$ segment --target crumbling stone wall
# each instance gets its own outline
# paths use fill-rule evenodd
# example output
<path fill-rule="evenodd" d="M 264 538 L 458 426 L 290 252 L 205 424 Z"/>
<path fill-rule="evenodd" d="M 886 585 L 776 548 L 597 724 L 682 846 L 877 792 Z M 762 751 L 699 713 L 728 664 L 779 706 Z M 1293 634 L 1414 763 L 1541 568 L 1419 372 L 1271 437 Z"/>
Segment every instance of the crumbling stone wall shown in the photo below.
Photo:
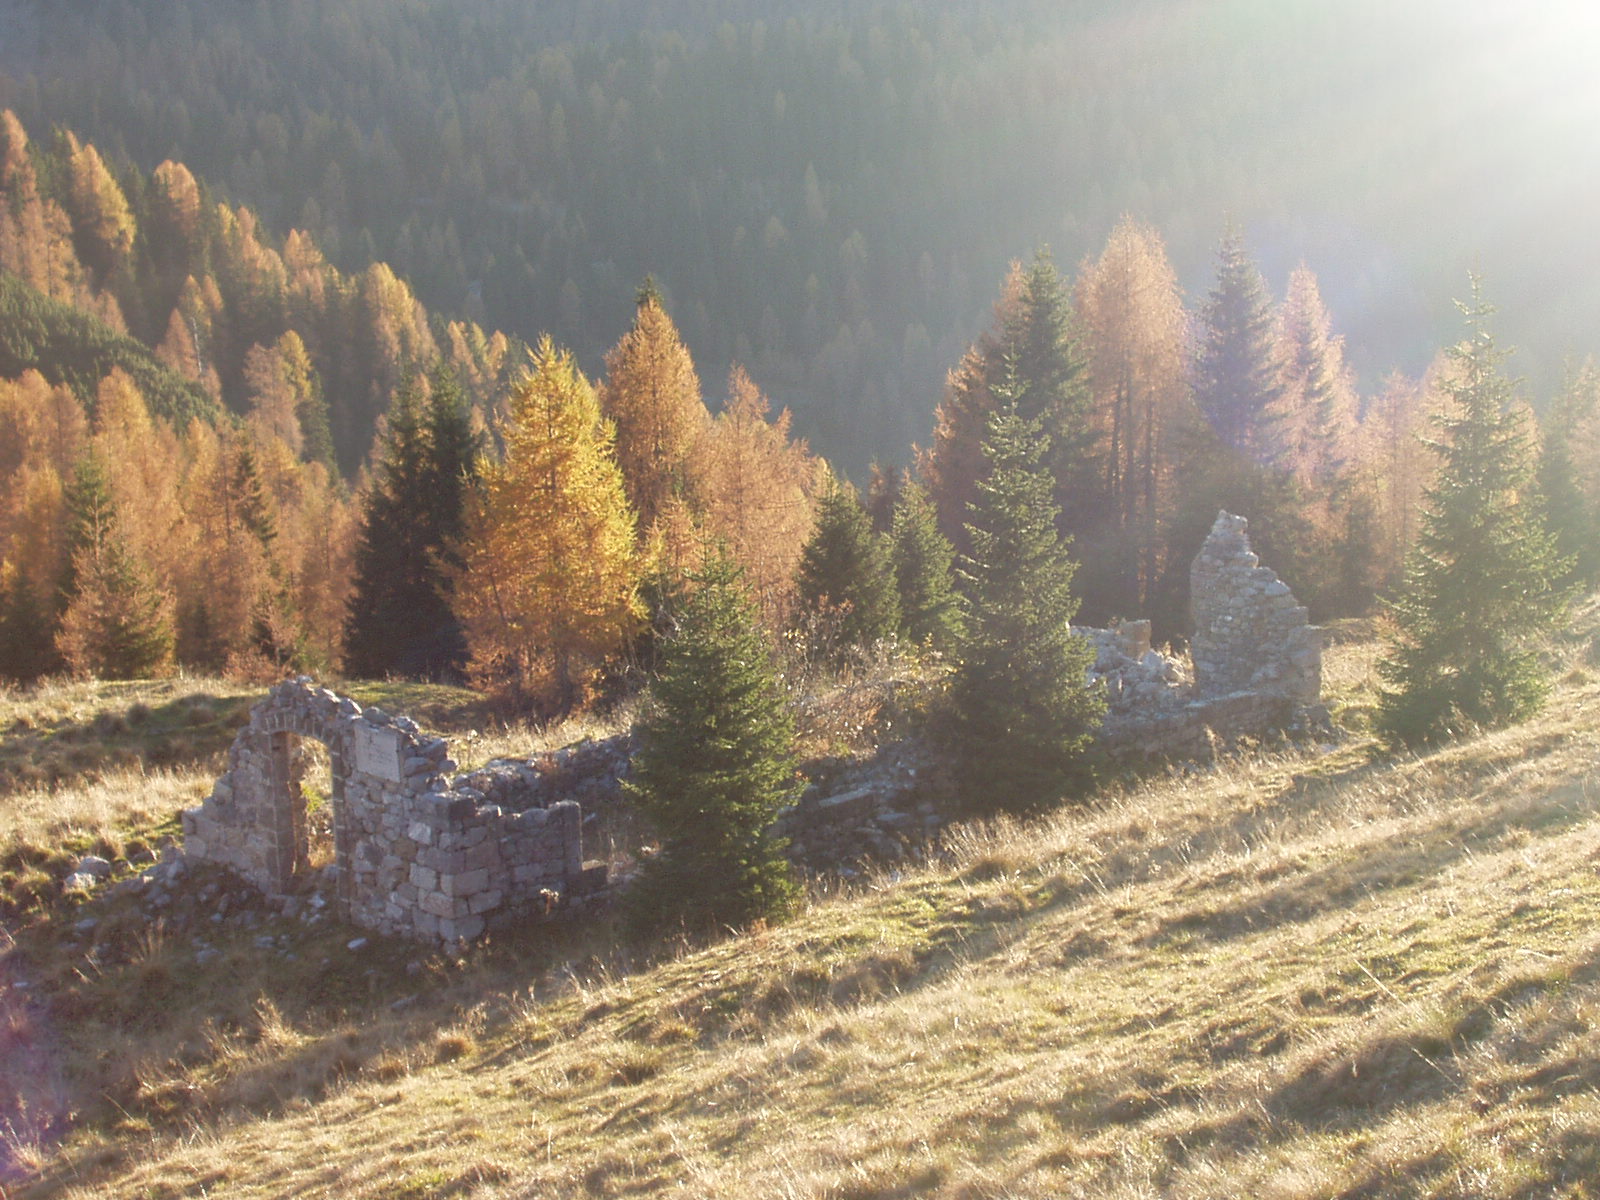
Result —
<path fill-rule="evenodd" d="M 298 738 L 316 738 L 331 752 L 335 891 L 341 915 L 364 928 L 426 940 L 460 943 L 494 925 L 592 896 L 606 885 L 606 867 L 583 863 L 584 810 L 603 837 L 633 836 L 631 808 L 620 795 L 633 745 L 629 735 L 585 743 L 530 761 L 499 761 L 458 776 L 444 740 L 425 737 L 412 721 L 367 709 L 303 679 L 278 685 L 256 709 L 230 751 L 227 769 L 204 804 L 182 815 L 188 857 L 225 864 L 270 894 L 291 890 L 309 866 Z M 1222 743 L 1277 728 L 1326 726 L 1320 703 L 1321 636 L 1285 584 L 1250 551 L 1245 519 L 1222 512 L 1192 566 L 1193 666 L 1151 648 L 1149 622 L 1125 622 L 1111 630 L 1075 629 L 1096 646 L 1090 679 L 1105 684 L 1109 710 L 1097 738 L 1114 757 L 1206 758 Z M 775 822 L 794 862 L 813 870 L 839 869 L 867 857 L 893 861 L 936 845 L 949 789 L 943 756 L 919 738 L 891 745 L 844 777 L 818 781 Z"/>
<path fill-rule="evenodd" d="M 1191 610 L 1194 627 L 1192 651 L 1196 689 L 1202 697 L 1216 697 L 1247 691 L 1281 694 L 1294 704 L 1311 705 L 1319 703 L 1321 680 L 1321 630 L 1309 624 L 1307 610 L 1299 605 L 1288 586 L 1251 551 L 1245 518 L 1221 511 L 1191 568 Z"/>
<path fill-rule="evenodd" d="M 1104 682 L 1109 709 L 1097 740 L 1112 757 L 1208 758 L 1218 745 L 1280 729 L 1327 730 L 1327 713 L 1320 707 L 1321 636 L 1289 589 L 1250 549 L 1245 518 L 1221 511 L 1191 567 L 1192 671 L 1181 661 L 1150 649 L 1148 622 L 1126 622 L 1114 630 L 1075 629 L 1095 645 L 1097 658 L 1089 678 Z"/>
<path fill-rule="evenodd" d="M 182 815 L 186 857 L 225 864 L 270 895 L 290 891 L 310 867 L 299 738 L 316 738 L 330 754 L 334 856 L 331 869 L 340 914 L 357 926 L 388 934 L 452 943 L 475 939 L 491 924 L 539 913 L 604 885 L 604 865 L 586 869 L 582 854 L 582 821 L 578 803 L 519 794 L 524 806 L 491 803 L 469 776 L 453 780 L 447 742 L 423 735 L 413 721 L 368 708 L 303 679 L 278 684 L 255 709 L 229 751 L 228 767 L 205 802 Z"/>

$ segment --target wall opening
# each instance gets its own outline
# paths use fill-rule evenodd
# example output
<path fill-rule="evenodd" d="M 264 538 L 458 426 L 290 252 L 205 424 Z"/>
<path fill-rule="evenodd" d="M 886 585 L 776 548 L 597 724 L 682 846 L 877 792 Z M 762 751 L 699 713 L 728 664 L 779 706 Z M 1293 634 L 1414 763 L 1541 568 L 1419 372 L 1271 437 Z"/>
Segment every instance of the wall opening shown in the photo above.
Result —
<path fill-rule="evenodd" d="M 310 738 L 298 738 L 296 768 L 301 802 L 305 805 L 307 852 L 307 869 L 316 872 L 335 861 L 333 783 L 329 750 L 320 741 Z"/>
<path fill-rule="evenodd" d="M 328 867 L 336 867 L 337 893 L 341 900 L 348 901 L 349 882 L 342 757 L 317 738 L 285 731 L 270 734 L 272 807 L 275 811 L 277 877 L 286 887 Z"/>

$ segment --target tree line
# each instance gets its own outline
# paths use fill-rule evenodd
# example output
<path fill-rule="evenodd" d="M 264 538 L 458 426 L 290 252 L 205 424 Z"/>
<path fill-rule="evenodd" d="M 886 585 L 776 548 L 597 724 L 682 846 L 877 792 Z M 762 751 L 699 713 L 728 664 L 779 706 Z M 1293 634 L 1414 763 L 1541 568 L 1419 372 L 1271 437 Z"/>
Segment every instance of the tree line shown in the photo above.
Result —
<path fill-rule="evenodd" d="M 1099 716 L 1071 619 L 1152 613 L 1165 636 L 1183 635 L 1188 563 L 1218 506 L 1249 515 L 1258 546 L 1323 617 L 1368 611 L 1378 595 L 1398 595 L 1380 726 L 1405 745 L 1526 714 L 1547 687 L 1531 644 L 1573 590 L 1600 578 L 1600 444 L 1596 370 L 1574 369 L 1539 430 L 1502 370 L 1480 295 L 1469 305 L 1467 333 L 1420 381 L 1393 376 L 1377 396 L 1360 397 L 1312 272 L 1302 266 L 1276 302 L 1235 229 L 1222 236 L 1212 289 L 1197 313 L 1186 311 L 1158 232 L 1125 218 L 1069 284 L 1044 250 L 1007 273 L 991 324 L 950 372 L 930 443 L 907 472 L 877 467 L 863 493 L 816 455 L 737 364 L 714 411 L 661 289 L 647 278 L 597 381 L 548 336 L 526 351 L 468 324 L 430 319 L 381 263 L 352 280 L 326 264 L 298 232 L 278 248 L 260 238 L 251 212 L 208 202 L 195 178 L 174 162 L 125 187 L 92 149 L 65 132 L 39 149 L 9 113 L 0 116 L 0 268 L 20 373 L 0 386 L 0 674 L 22 681 L 62 669 L 114 678 L 158 674 L 179 665 L 261 679 L 306 668 L 467 680 L 515 709 L 552 717 L 654 679 L 637 794 L 669 827 L 686 788 L 727 796 L 730 911 L 742 920 L 791 896 L 757 818 L 793 791 L 770 671 L 772 646 L 797 629 L 830 655 L 891 639 L 949 655 L 954 738 L 969 794 L 1028 809 L 1082 784 L 1081 749 Z M 671 840 L 659 866 L 667 893 L 706 871 L 696 846 Z M 343 468 L 362 411 L 371 414 L 373 449 Z M 729 757 L 708 756 L 713 727 Z"/>
<path fill-rule="evenodd" d="M 806 621 L 843 645 L 894 636 L 950 647 L 962 615 L 946 584 L 952 554 L 973 550 L 966 524 L 989 468 L 983 437 L 1003 408 L 1040 427 L 1058 534 L 1070 538 L 1085 619 L 1152 614 L 1163 637 L 1185 633 L 1187 566 L 1218 507 L 1248 515 L 1259 547 L 1321 618 L 1360 613 L 1397 586 L 1438 456 L 1424 435 L 1451 410 L 1459 363 L 1446 354 L 1419 380 L 1393 375 L 1376 395 L 1361 396 L 1310 268 L 1297 268 L 1281 301 L 1270 296 L 1237 229 L 1222 237 L 1211 290 L 1197 313 L 1187 310 L 1159 233 L 1127 217 L 1068 282 L 1046 251 L 1006 275 L 991 323 L 950 371 L 930 441 L 909 471 L 877 467 L 861 495 L 810 450 L 741 366 L 729 370 L 721 403 L 710 402 L 661 289 L 648 279 L 635 298 L 634 319 L 591 384 L 572 353 L 546 338 L 530 353 L 469 323 L 431 319 L 382 263 L 350 278 L 328 265 L 306 234 L 265 241 L 251 212 L 214 202 L 181 163 L 118 179 L 91 146 L 64 132 L 42 148 L 0 114 L 0 257 L 14 346 L 30 346 L 30 366 L 0 388 L 8 418 L 0 445 L 7 468 L 0 534 L 8 677 L 27 678 L 65 666 L 104 674 L 144 672 L 171 664 L 257 675 L 293 668 L 468 677 L 519 705 L 558 711 L 582 702 L 619 663 L 647 664 L 688 576 L 725 544 L 773 633 Z M 1547 414 L 1534 483 L 1577 573 L 1592 579 L 1600 495 L 1595 370 L 1576 368 Z M 91 649 L 83 611 L 112 612 L 104 595 L 67 612 L 89 582 L 168 630 L 135 654 Z"/>

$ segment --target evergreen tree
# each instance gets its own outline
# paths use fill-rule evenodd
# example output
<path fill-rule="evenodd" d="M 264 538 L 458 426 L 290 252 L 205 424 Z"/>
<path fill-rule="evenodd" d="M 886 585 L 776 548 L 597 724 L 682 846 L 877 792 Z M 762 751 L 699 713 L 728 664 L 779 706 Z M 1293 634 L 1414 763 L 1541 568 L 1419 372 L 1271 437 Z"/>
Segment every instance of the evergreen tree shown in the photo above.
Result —
<path fill-rule="evenodd" d="M 955 648 L 963 628 L 960 601 L 954 587 L 952 546 L 938 529 L 937 512 L 924 487 L 912 480 L 904 484 L 894 508 L 891 534 L 902 631 L 909 641 L 927 644 L 943 652 Z"/>
<path fill-rule="evenodd" d="M 1555 537 L 1558 552 L 1571 566 L 1561 582 L 1588 587 L 1600 580 L 1600 508 L 1583 487 L 1575 449 L 1586 433 L 1592 434 L 1596 418 L 1600 416 L 1600 376 L 1592 364 L 1580 371 L 1570 372 L 1546 419 L 1538 458 L 1537 489 L 1550 530 Z"/>
<path fill-rule="evenodd" d="M 0 678 L 21 683 L 30 682 L 48 673 L 59 665 L 51 631 L 55 615 L 40 602 L 28 580 L 8 562 L 0 563 Z"/>
<path fill-rule="evenodd" d="M 625 791 L 652 823 L 662 839 L 660 853 L 647 862 L 635 896 L 635 913 L 648 925 L 680 920 L 695 927 L 735 926 L 785 915 L 793 906 L 797 892 L 779 843 L 768 831 L 779 809 L 795 800 L 801 788 L 793 753 L 794 729 L 776 682 L 775 667 L 738 567 L 721 551 L 693 576 L 694 587 L 682 607 L 677 632 L 664 643 L 660 673 L 652 686 L 650 706 L 638 729 L 639 744 Z"/>
<path fill-rule="evenodd" d="M 1061 798 L 1084 778 L 1083 753 L 1104 712 L 1104 699 L 1085 682 L 1095 654 L 1088 642 L 1070 633 L 1070 622 L 1078 603 L 1070 591 L 1075 567 L 1056 528 L 1050 476 L 1041 465 L 1047 447 L 1036 422 L 1023 420 L 1009 403 L 991 419 L 985 450 L 991 469 L 972 508 L 969 531 L 972 547 L 960 570 L 970 609 L 952 687 L 960 762 L 968 806 L 984 811 L 1036 809 Z"/>
<path fill-rule="evenodd" d="M 236 521 L 259 542 L 263 550 L 269 553 L 277 536 L 276 518 L 272 501 L 264 486 L 255 450 L 248 439 L 241 437 L 234 448 L 226 498 L 231 521 Z"/>
<path fill-rule="evenodd" d="M 865 645 L 894 636 L 899 627 L 900 617 L 895 578 L 884 537 L 875 533 L 865 510 L 849 486 L 837 484 L 820 500 L 815 528 L 802 553 L 797 582 L 802 604 L 814 612 L 828 611 L 837 614 L 840 648 Z"/>
<path fill-rule="evenodd" d="M 1008 377 L 1014 379 L 1016 411 L 1025 420 L 1038 420 L 1051 445 L 1046 465 L 1055 482 L 1054 496 L 1066 520 L 1065 530 L 1084 530 L 1094 514 L 1089 509 L 1098 483 L 1095 456 L 1097 439 L 1089 423 L 1090 395 L 1086 362 L 1075 332 L 1069 296 L 1048 249 L 1041 249 L 1022 277 L 1017 306 L 1006 322 L 1000 355 L 990 367 L 995 382 Z"/>
<path fill-rule="evenodd" d="M 988 418 L 998 407 L 997 386 L 1010 379 L 1018 411 L 1027 419 L 1038 418 L 1053 447 L 1047 465 L 1055 480 L 1054 493 L 1076 531 L 1088 517 L 1097 481 L 1095 457 L 1098 439 L 1089 422 L 1090 394 L 1086 362 L 1074 330 L 1070 298 L 1047 249 L 1038 251 L 1028 268 L 1013 262 L 995 307 L 994 325 L 970 348 L 949 378 L 944 397 L 935 414 L 934 447 L 926 454 L 922 469 L 947 534 L 954 543 L 965 545 L 965 530 L 961 523 L 985 468 L 982 450 Z"/>
<path fill-rule="evenodd" d="M 102 545 L 109 536 L 114 520 L 114 504 L 108 476 L 102 461 L 91 448 L 78 461 L 64 494 L 66 513 L 65 551 L 66 559 L 58 594 L 60 606 L 64 608 L 78 590 L 78 559 L 81 551 Z"/>
<path fill-rule="evenodd" d="M 1258 460 L 1271 449 L 1274 440 L 1267 424 L 1281 393 L 1282 385 L 1275 343 L 1275 321 L 1268 293 L 1259 271 L 1249 257 L 1238 229 L 1229 227 L 1219 248 L 1217 280 L 1201 313 L 1195 388 L 1196 402 L 1223 445 Z"/>
<path fill-rule="evenodd" d="M 105 679 L 137 679 L 163 674 L 170 668 L 174 643 L 173 598 L 156 586 L 144 564 L 139 561 L 119 533 L 114 519 L 107 523 L 99 540 L 81 546 L 74 555 L 73 574 L 77 586 L 63 614 L 55 644 L 72 671 Z"/>
<path fill-rule="evenodd" d="M 1480 726 L 1499 726 L 1524 719 L 1540 707 L 1549 685 L 1537 648 L 1565 612 L 1566 596 L 1553 582 L 1565 567 L 1528 491 L 1532 466 L 1527 422 L 1499 365 L 1507 355 L 1497 349 L 1486 323 L 1494 310 L 1483 301 L 1478 280 L 1473 278 L 1471 302 L 1461 306 L 1467 322 L 1467 340 L 1448 351 L 1454 369 L 1445 385 L 1455 405 L 1435 422 L 1440 430 L 1440 471 L 1426 492 L 1422 529 L 1409 558 L 1403 590 L 1391 606 L 1397 630 L 1378 671 L 1390 686 L 1381 694 L 1378 729 L 1391 743 L 1417 747 Z"/>
<path fill-rule="evenodd" d="M 345 625 L 344 652 L 346 672 L 358 676 L 458 677 L 466 661 L 466 643 L 451 601 L 466 495 L 476 472 L 477 444 L 455 378 L 441 369 L 434 372 L 425 411 L 414 386 L 407 386 L 396 397 L 374 483 L 366 497 L 356 546 L 354 584 Z"/>

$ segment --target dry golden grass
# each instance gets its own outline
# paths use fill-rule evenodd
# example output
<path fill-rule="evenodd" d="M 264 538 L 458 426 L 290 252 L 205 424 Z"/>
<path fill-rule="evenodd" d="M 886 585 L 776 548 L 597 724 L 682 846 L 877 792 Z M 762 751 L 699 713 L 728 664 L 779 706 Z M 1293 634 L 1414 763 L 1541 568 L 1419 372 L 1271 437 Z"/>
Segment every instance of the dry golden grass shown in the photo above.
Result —
<path fill-rule="evenodd" d="M 1568 641 L 1565 681 L 1546 714 L 1526 725 L 1404 761 L 1373 761 L 1364 742 L 1324 755 L 1258 755 L 1130 786 L 1079 812 L 958 831 L 942 864 L 819 894 L 799 921 L 645 962 L 540 937 L 408 974 L 403 947 L 331 1002 L 293 1006 L 296 989 L 337 977 L 252 970 L 247 946 L 209 970 L 186 965 L 172 947 L 154 947 L 145 968 L 181 972 L 186 989 L 215 989 L 209 1027 L 202 998 L 132 1036 L 117 1108 L 91 1105 L 60 1147 L 29 1141 L 12 1158 L 35 1170 L 21 1194 L 42 1196 L 717 1197 L 1588 1196 L 1600 1178 L 1600 686 L 1592 677 L 1593 627 Z M 1362 666 L 1330 660 L 1329 677 L 1345 703 L 1358 704 Z M 81 1098 L 99 1084 L 93 1056 L 78 1056 L 62 1085 Z M 95 1030 L 102 1051 L 116 1033 L 103 1013 Z"/>

